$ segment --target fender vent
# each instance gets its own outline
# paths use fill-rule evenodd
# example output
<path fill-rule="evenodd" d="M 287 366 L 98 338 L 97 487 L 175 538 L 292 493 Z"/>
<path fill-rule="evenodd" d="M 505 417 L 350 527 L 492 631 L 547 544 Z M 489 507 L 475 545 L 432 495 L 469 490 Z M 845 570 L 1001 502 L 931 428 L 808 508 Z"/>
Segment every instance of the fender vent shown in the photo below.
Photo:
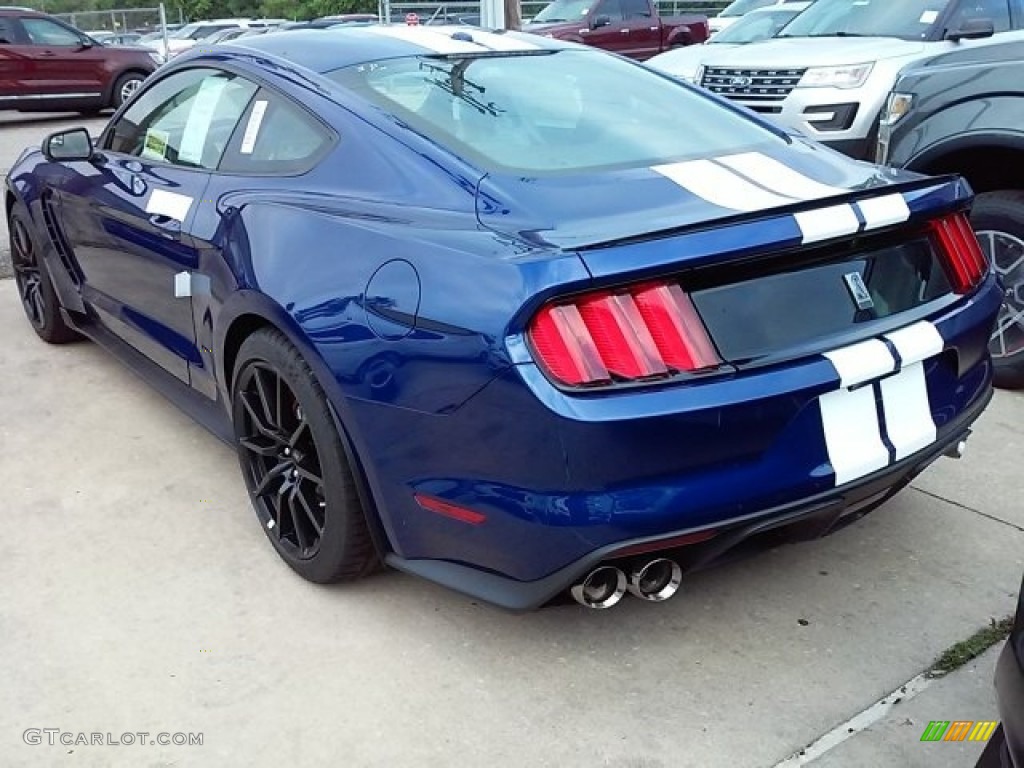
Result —
<path fill-rule="evenodd" d="M 53 209 L 54 203 L 52 190 L 46 190 L 41 197 L 41 210 L 48 237 L 61 262 L 72 281 L 77 287 L 81 287 L 81 276 L 76 266 L 69 246 L 58 223 L 57 217 Z"/>

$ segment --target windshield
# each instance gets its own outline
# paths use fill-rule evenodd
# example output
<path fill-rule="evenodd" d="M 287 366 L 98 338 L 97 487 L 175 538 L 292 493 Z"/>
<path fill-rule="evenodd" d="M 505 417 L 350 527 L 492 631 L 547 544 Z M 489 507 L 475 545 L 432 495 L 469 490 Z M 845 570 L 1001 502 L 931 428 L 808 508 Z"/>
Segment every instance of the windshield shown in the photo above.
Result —
<path fill-rule="evenodd" d="M 739 17 L 753 10 L 774 4 L 777 0 L 736 0 L 717 15 L 724 18 Z"/>
<path fill-rule="evenodd" d="M 780 6 L 776 9 L 762 10 L 747 15 L 711 38 L 708 43 L 744 44 L 773 37 L 798 15 L 799 10 L 790 9 L 785 6 Z"/>
<path fill-rule="evenodd" d="M 547 6 L 531 20 L 535 23 L 573 21 L 585 18 L 591 8 L 592 0 L 557 0 Z"/>
<path fill-rule="evenodd" d="M 531 175 L 592 171 L 597 169 L 650 166 L 693 158 L 720 156 L 783 140 L 773 132 L 719 104 L 699 92 L 645 68 L 601 52 L 564 50 L 525 55 L 433 58 L 413 57 L 373 62 L 334 71 L 328 76 L 354 93 L 397 117 L 403 124 L 482 168 Z"/>
<path fill-rule="evenodd" d="M 948 0 L 845 0 L 818 0 L 789 25 L 779 37 L 865 36 L 892 37 L 907 39 L 925 39 L 948 4 Z"/>

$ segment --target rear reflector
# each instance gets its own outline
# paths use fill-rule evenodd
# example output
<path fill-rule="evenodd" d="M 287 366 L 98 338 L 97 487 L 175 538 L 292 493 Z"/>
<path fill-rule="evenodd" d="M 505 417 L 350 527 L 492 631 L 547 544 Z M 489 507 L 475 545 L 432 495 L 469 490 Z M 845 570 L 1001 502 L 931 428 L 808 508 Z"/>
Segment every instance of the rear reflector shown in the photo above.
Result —
<path fill-rule="evenodd" d="M 604 291 L 576 297 L 569 303 L 552 304 L 542 308 L 531 324 L 529 337 L 539 362 L 546 372 L 559 383 L 572 386 L 602 386 L 624 381 L 655 380 L 683 372 L 691 372 L 717 367 L 721 362 L 691 301 L 679 285 L 672 283 L 648 283 L 613 292 Z"/>
<path fill-rule="evenodd" d="M 415 501 L 424 509 L 463 522 L 475 525 L 479 525 L 486 520 L 486 516 L 480 513 L 442 500 L 437 498 L 420 494 L 414 494 Z"/>
<path fill-rule="evenodd" d="M 939 245 L 954 291 L 959 294 L 967 294 L 981 283 L 988 271 L 989 266 L 985 255 L 965 214 L 955 213 L 932 222 L 931 227 Z"/>

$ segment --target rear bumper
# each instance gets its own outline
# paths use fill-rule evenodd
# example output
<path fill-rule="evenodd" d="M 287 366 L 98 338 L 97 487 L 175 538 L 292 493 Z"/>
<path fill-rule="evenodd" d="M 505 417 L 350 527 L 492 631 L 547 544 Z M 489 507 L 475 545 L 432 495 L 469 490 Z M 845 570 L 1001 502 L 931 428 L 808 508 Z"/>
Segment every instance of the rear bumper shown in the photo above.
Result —
<path fill-rule="evenodd" d="M 662 535 L 624 540 L 597 549 L 542 579 L 526 582 L 452 562 L 426 559 L 406 559 L 394 554 L 386 556 L 387 565 L 430 580 L 475 598 L 515 611 L 527 611 L 540 607 L 562 593 L 600 563 L 619 560 L 626 564 L 631 556 L 615 557 L 624 550 L 641 550 L 676 557 L 686 573 L 691 573 L 765 544 L 802 541 L 822 537 L 858 519 L 889 499 L 938 458 L 953 449 L 971 433 L 968 427 L 986 407 L 993 394 L 990 387 L 958 421 L 945 437 L 928 448 L 890 467 L 842 487 L 813 497 L 714 525 L 677 530 Z M 714 536 L 706 541 L 681 547 L 672 547 L 676 539 L 714 531 Z"/>

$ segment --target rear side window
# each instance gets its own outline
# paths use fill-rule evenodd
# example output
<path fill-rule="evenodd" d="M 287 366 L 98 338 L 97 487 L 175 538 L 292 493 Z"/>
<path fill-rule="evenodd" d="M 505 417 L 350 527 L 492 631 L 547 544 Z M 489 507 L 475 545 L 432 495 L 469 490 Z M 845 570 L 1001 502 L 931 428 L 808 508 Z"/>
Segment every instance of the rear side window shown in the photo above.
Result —
<path fill-rule="evenodd" d="M 636 64 L 599 52 L 566 48 L 553 53 L 471 57 L 413 57 L 387 60 L 337 70 L 328 76 L 356 94 L 392 114 L 415 131 L 485 169 L 541 175 L 660 165 L 733 153 L 783 142 L 777 133 L 697 91 Z"/>
<path fill-rule="evenodd" d="M 32 44 L 46 46 L 81 46 L 82 38 L 75 32 L 55 22 L 45 18 L 23 17 L 21 23 L 26 34 Z"/>
<path fill-rule="evenodd" d="M 221 172 L 247 174 L 298 174 L 309 170 L 332 143 L 334 137 L 322 124 L 290 101 L 263 89 L 256 97 L 243 117 L 219 168 Z"/>
<path fill-rule="evenodd" d="M 649 18 L 651 14 L 650 6 L 647 0 L 622 0 L 623 15 L 625 19 L 645 18 Z"/>
<path fill-rule="evenodd" d="M 253 83 L 231 73 L 210 69 L 193 69 L 176 73 L 158 82 L 141 94 L 112 127 L 106 147 L 113 151 L 137 156 L 143 159 L 211 170 L 217 167 L 233 133 L 257 88 Z"/>

